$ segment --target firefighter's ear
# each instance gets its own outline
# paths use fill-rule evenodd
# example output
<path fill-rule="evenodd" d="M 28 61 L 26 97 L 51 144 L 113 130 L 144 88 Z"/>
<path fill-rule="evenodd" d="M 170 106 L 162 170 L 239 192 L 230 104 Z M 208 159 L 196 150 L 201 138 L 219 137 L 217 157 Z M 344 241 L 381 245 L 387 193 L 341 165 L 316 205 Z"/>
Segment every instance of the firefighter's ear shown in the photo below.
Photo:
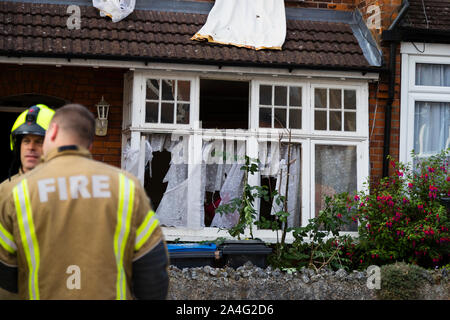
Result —
<path fill-rule="evenodd" d="M 57 136 L 59 132 L 59 126 L 56 122 L 52 122 L 49 127 L 47 131 L 48 137 L 52 142 L 55 141 Z"/>

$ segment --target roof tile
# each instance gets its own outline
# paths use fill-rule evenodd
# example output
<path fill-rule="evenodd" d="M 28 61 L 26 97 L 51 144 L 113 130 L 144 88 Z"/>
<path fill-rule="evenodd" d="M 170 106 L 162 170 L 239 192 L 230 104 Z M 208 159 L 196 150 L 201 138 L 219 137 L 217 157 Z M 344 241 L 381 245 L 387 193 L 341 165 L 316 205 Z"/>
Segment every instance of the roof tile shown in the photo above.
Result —
<path fill-rule="evenodd" d="M 410 6 L 405 17 L 402 21 L 401 26 L 414 29 L 429 29 L 439 31 L 450 31 L 450 0 L 409 0 Z"/>
<path fill-rule="evenodd" d="M 318 21 L 288 20 L 286 39 L 282 50 L 256 50 L 189 40 L 206 23 L 207 15 L 178 12 L 171 12 L 136 10 L 125 19 L 117 23 L 112 23 L 109 18 L 100 17 L 96 8 L 87 6 L 81 7 L 81 30 L 69 30 L 66 25 L 69 16 L 64 5 L 0 2 L 0 54 L 22 53 L 43 55 L 62 54 L 82 56 L 100 55 L 127 58 L 140 58 L 144 60 L 183 60 L 198 63 L 242 63 L 258 65 L 292 65 L 309 67 L 370 68 L 349 24 Z"/>

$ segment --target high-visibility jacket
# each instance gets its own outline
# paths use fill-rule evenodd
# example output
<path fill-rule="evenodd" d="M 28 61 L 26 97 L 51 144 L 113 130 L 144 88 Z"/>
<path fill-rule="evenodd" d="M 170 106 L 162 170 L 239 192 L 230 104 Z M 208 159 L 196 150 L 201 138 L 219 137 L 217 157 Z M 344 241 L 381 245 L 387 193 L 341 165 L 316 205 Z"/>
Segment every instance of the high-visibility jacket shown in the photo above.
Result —
<path fill-rule="evenodd" d="M 11 177 L 6 179 L 1 183 L 0 184 L 0 190 L 6 190 L 8 185 L 12 185 L 16 182 L 16 178 L 17 179 L 24 174 L 20 168 L 19 172 Z M 0 300 L 16 300 L 19 298 L 17 294 L 9 292 L 1 288 L 0 289 Z M 1 233 L 2 235 L 1 229 L 0 231 L 0 239 L 1 237 Z M 0 240 L 0 244 L 1 243 L 1 239 Z"/>
<path fill-rule="evenodd" d="M 90 151 L 76 146 L 66 146 L 54 150 L 47 155 L 39 166 L 23 175 L 18 183 L 0 191 L 0 261 L 9 266 L 18 266 L 18 285 L 19 297 L 28 299 L 133 299 L 131 289 L 132 263 L 149 252 L 164 240 L 160 226 L 145 191 L 134 176 L 122 170 L 91 159 Z"/>
<path fill-rule="evenodd" d="M 7 178 L 2 182 L 0 183 L 0 187 L 3 187 L 3 185 L 12 184 L 14 184 L 16 180 L 17 179 L 21 177 L 24 174 L 20 168 L 18 173 L 14 175 L 9 178 Z"/>

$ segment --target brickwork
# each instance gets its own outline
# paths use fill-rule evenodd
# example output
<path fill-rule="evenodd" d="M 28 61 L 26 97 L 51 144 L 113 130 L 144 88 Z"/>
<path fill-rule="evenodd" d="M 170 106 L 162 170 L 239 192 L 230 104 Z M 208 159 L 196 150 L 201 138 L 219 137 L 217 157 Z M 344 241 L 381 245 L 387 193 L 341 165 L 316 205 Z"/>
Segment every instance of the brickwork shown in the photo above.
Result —
<path fill-rule="evenodd" d="M 354 0 L 304 0 L 306 1 L 298 0 L 285 0 L 285 7 L 311 8 L 326 9 L 331 9 L 347 11 L 353 11 L 355 8 Z"/>
<path fill-rule="evenodd" d="M 29 93 L 52 96 L 68 101 L 85 105 L 97 118 L 97 111 L 95 105 L 101 100 L 102 94 L 110 106 L 108 121 L 108 134 L 104 137 L 95 136 L 92 152 L 94 159 L 119 167 L 121 159 L 121 136 L 123 93 L 123 70 L 98 68 L 37 66 L 2 65 L 2 71 L 0 75 L 0 97 L 4 97 Z"/>

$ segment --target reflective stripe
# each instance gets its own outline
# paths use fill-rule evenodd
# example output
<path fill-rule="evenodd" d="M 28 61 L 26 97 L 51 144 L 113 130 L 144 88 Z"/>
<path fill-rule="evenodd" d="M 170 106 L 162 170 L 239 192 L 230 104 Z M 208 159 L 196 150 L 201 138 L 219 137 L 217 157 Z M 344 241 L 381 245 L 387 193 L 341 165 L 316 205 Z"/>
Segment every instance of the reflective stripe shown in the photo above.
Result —
<path fill-rule="evenodd" d="M 17 249 L 17 247 L 14 241 L 12 234 L 11 234 L 3 227 L 1 223 L 0 224 L 0 245 L 7 251 L 13 254 L 16 253 Z"/>
<path fill-rule="evenodd" d="M 39 248 L 36 236 L 32 215 L 32 211 L 30 203 L 28 188 L 26 179 L 23 179 L 13 190 L 13 192 L 19 227 L 22 244 L 24 248 L 26 259 L 28 264 L 29 278 L 29 296 L 31 300 L 35 300 L 39 299 L 38 276 L 40 257 Z"/>
<path fill-rule="evenodd" d="M 119 173 L 119 199 L 117 217 L 117 222 L 114 239 L 114 249 L 117 266 L 116 299 L 121 300 L 126 299 L 126 277 L 123 264 L 124 253 L 129 233 L 134 199 L 135 186 L 133 180 L 126 178 L 123 174 Z"/>
<path fill-rule="evenodd" d="M 154 230 L 158 225 L 159 221 L 156 217 L 154 211 L 150 210 L 147 214 L 147 215 L 143 222 L 137 230 L 135 245 L 135 250 L 138 251 L 144 244 L 149 238 L 152 234 Z"/>

